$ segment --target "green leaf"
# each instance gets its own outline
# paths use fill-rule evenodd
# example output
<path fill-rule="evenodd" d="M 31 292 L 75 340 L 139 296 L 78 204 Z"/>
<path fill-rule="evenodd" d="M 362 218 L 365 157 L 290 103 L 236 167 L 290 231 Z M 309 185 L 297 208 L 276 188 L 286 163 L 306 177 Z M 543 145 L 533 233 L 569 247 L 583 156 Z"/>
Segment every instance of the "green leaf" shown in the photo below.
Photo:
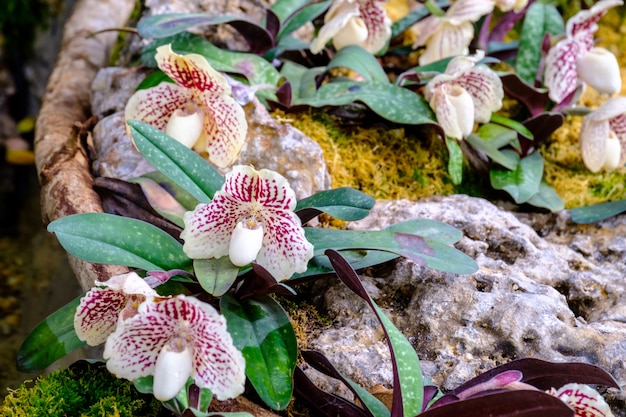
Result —
<path fill-rule="evenodd" d="M 142 17 L 136 26 L 140 36 L 144 38 L 162 38 L 174 35 L 199 25 L 214 25 L 236 21 L 241 21 L 250 24 L 256 24 L 240 17 L 228 16 L 217 16 L 207 13 L 171 13 Z"/>
<path fill-rule="evenodd" d="M 228 330 L 233 338 L 234 344 L 242 353 L 246 361 L 246 374 L 256 391 L 267 406 L 275 410 L 284 409 L 290 402 L 293 389 L 293 384 L 292 380 L 297 358 L 297 340 L 292 326 L 287 315 L 280 305 L 269 296 L 260 296 L 238 301 L 228 292 L 222 297 L 220 302 L 221 312 L 226 317 Z"/>
<path fill-rule="evenodd" d="M 521 159 L 515 170 L 508 170 L 495 167 L 490 170 L 490 178 L 492 187 L 499 190 L 504 190 L 511 195 L 517 204 L 526 203 L 538 192 L 543 174 L 543 160 L 540 154 L 537 152 Z"/>
<path fill-rule="evenodd" d="M 48 231 L 55 233 L 60 243 L 68 253 L 86 261 L 95 263 L 121 265 L 138 268 L 148 271 L 155 270 L 166 270 L 178 269 L 191 270 L 191 261 L 182 250 L 182 245 L 167 233 L 151 224 L 135 219 L 103 213 L 83 213 L 68 216 L 58 219 L 49 224 Z"/>
<path fill-rule="evenodd" d="M 277 16 L 280 22 L 285 22 L 288 18 L 290 16 L 297 12 L 300 9 L 306 6 L 311 0 L 277 0 L 270 8 Z"/>
<path fill-rule="evenodd" d="M 196 153 L 158 129 L 140 121 L 128 120 L 135 144 L 144 157 L 157 169 L 193 196 L 200 202 L 205 203 L 211 200 L 213 196 L 223 185 L 224 179 L 211 165 Z"/>
<path fill-rule="evenodd" d="M 194 260 L 193 265 L 196 276 L 200 284 L 204 290 L 215 297 L 219 297 L 229 290 L 236 279 L 239 271 L 239 267 L 233 265 L 228 256 L 218 258 Z"/>
<path fill-rule="evenodd" d="M 317 3 L 313 3 L 300 8 L 289 15 L 289 17 L 282 21 L 282 26 L 276 38 L 279 42 L 284 37 L 292 33 L 307 23 L 311 22 L 323 13 L 329 6 L 332 0 L 328 0 Z M 274 9 L 275 4 L 271 9 Z M 282 10 L 281 13 L 285 13 Z"/>
<path fill-rule="evenodd" d="M 520 78 L 532 86 L 536 78 L 539 65 L 542 55 L 542 45 L 545 34 L 557 35 L 563 33 L 564 29 L 564 23 L 560 13 L 553 5 L 540 2 L 534 2 L 528 9 L 524 19 L 515 65 L 516 72 Z"/>
<path fill-rule="evenodd" d="M 218 48 L 202 37 L 187 32 L 169 37 L 155 40 L 142 50 L 142 64 L 151 67 L 156 67 L 155 55 L 157 47 L 169 43 L 174 51 L 180 54 L 196 53 L 204 56 L 211 65 L 217 71 L 243 75 L 248 81 L 250 85 L 265 85 L 276 86 L 280 77 L 278 71 L 268 62 L 259 56 L 248 53 L 223 50 Z"/>
<path fill-rule="evenodd" d="M 461 148 L 457 140 L 446 136 L 445 141 L 449 153 L 448 168 L 448 172 L 451 178 L 453 184 L 457 185 L 461 184 L 462 180 L 463 164 L 463 153 Z"/>
<path fill-rule="evenodd" d="M 72 351 L 85 345 L 85 342 L 80 341 L 76 335 L 74 328 L 74 316 L 77 308 L 80 302 L 81 295 L 50 315 L 35 327 L 26 338 L 22 344 L 17 354 L 17 369 L 21 372 L 34 372 L 45 368 Z"/>
<path fill-rule="evenodd" d="M 172 79 L 160 70 L 155 70 L 155 71 L 147 75 L 140 83 L 135 90 L 149 89 L 148 88 L 154 87 L 158 85 L 162 82 L 167 82 L 174 83 Z"/>
<path fill-rule="evenodd" d="M 374 81 L 367 82 L 347 81 L 340 81 L 324 84 L 313 97 L 302 98 L 295 100 L 294 105 L 308 105 L 313 107 L 338 106 L 349 104 L 359 101 L 363 103 L 380 116 L 390 121 L 404 124 L 415 125 L 435 123 L 433 114 L 428 104 L 423 97 L 411 91 L 393 84 Z"/>
<path fill-rule="evenodd" d="M 507 127 L 521 134 L 529 139 L 533 139 L 533 133 L 521 123 L 506 117 L 495 114 L 492 114 L 491 118 L 491 122 Z"/>
<path fill-rule="evenodd" d="M 479 150 L 483 152 L 493 161 L 510 170 L 514 170 L 518 166 L 520 158 L 518 154 L 514 152 L 506 152 L 500 151 L 500 148 L 509 145 L 518 146 L 519 142 L 517 138 L 517 133 L 511 130 L 501 127 L 502 132 L 492 137 L 484 137 L 480 128 L 477 133 L 467 136 L 466 141 Z M 481 128 L 487 126 L 483 125 Z"/>
<path fill-rule="evenodd" d="M 531 197 L 527 202 L 529 204 L 534 206 L 539 207 L 545 208 L 553 212 L 559 211 L 564 209 L 564 203 L 560 196 L 556 192 L 553 188 L 543 181 L 540 184 L 538 192 Z"/>
<path fill-rule="evenodd" d="M 583 207 L 575 208 L 570 210 L 570 213 L 572 221 L 579 224 L 587 224 L 606 219 L 626 211 L 626 200 L 620 200 L 618 201 L 606 202 Z"/>
<path fill-rule="evenodd" d="M 167 401 L 163 402 L 164 407 L 181 416 L 187 409 L 193 411 L 196 416 L 222 415 L 222 413 L 207 413 L 203 410 L 208 410 L 210 404 L 212 400 L 213 395 L 210 389 L 206 388 L 200 388 L 198 402 L 195 404 L 190 404 L 188 393 L 191 386 L 194 382 L 192 378 L 188 378 L 186 383 L 175 397 Z M 153 394 L 154 377 L 149 375 L 133 380 L 133 384 L 139 393 L 148 394 Z"/>
<path fill-rule="evenodd" d="M 433 221 L 425 222 L 421 220 L 415 221 L 401 222 L 383 230 L 375 231 L 363 231 L 310 228 L 305 228 L 305 234 L 308 241 L 315 246 L 314 256 L 322 256 L 327 249 L 332 249 L 340 251 L 351 250 L 373 250 L 389 252 L 409 259 L 419 264 L 433 269 L 460 274 L 471 274 L 477 270 L 477 266 L 474 260 L 450 245 L 452 238 L 430 234 L 435 230 L 449 231 L 450 226 L 439 226 Z M 424 225 L 427 232 L 423 236 L 420 232 Z M 454 229 L 457 237 L 458 230 Z"/>
<path fill-rule="evenodd" d="M 392 33 L 390 38 L 394 38 L 406 30 L 418 21 L 428 16 L 430 13 L 426 7 L 418 7 L 408 14 L 394 23 L 391 28 Z M 440 7 L 444 7 L 449 5 L 451 3 L 448 1 L 436 1 L 437 5 Z"/>
<path fill-rule="evenodd" d="M 312 208 L 328 214 L 336 218 L 347 221 L 352 221 L 359 220 L 368 215 L 375 203 L 375 199 L 360 191 L 349 187 L 340 188 L 329 190 L 319 192 L 311 196 L 298 201 L 295 211 L 301 210 L 307 208 Z"/>
<path fill-rule="evenodd" d="M 390 83 L 387 75 L 376 58 L 370 53 L 360 46 L 352 45 L 341 49 L 329 63 L 327 69 L 342 67 L 350 69 L 358 73 L 367 81 L 375 81 L 383 83 Z"/>

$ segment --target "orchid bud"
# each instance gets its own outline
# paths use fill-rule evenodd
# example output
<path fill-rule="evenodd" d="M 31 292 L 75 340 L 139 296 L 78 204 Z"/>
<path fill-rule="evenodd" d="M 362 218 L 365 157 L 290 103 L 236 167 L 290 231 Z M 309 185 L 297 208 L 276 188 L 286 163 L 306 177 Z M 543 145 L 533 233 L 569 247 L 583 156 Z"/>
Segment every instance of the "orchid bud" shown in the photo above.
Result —
<path fill-rule="evenodd" d="M 162 401 L 166 401 L 175 397 L 185 385 L 193 370 L 193 356 L 191 350 L 184 339 L 180 338 L 174 338 L 163 347 L 156 361 L 154 372 L 153 393 L 156 399 Z"/>
<path fill-rule="evenodd" d="M 474 126 L 474 106 L 472 97 L 465 89 L 455 84 L 448 92 L 448 99 L 454 108 L 456 113 L 456 122 L 459 130 L 464 138 L 470 135 Z"/>
<path fill-rule="evenodd" d="M 350 45 L 358 45 L 366 41 L 368 35 L 368 31 L 364 21 L 358 17 L 352 17 L 347 23 L 333 38 L 333 44 L 336 50 L 339 50 Z"/>
<path fill-rule="evenodd" d="M 259 224 L 252 220 L 244 222 L 239 222 L 236 226 L 231 237 L 229 249 L 229 257 L 232 263 L 236 266 L 244 266 L 255 260 L 262 246 L 263 240 L 263 227 Z"/>
<path fill-rule="evenodd" d="M 202 132 L 204 120 L 204 113 L 201 108 L 192 103 L 187 103 L 185 107 L 174 111 L 169 120 L 165 129 L 166 133 L 187 147 L 190 148 L 196 143 Z"/>
<path fill-rule="evenodd" d="M 621 90 L 622 85 L 620 69 L 618 62 L 614 54 L 604 48 L 595 47 L 578 59 L 576 65 L 578 78 L 599 92 L 611 95 L 616 93 Z"/>

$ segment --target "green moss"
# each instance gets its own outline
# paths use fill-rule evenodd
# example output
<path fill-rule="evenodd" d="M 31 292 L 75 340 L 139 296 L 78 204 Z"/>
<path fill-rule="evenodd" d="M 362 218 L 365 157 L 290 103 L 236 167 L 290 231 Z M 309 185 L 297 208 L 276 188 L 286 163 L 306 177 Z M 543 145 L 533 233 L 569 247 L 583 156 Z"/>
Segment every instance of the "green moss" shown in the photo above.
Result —
<path fill-rule="evenodd" d="M 4 417 L 21 417 L 42 416 L 59 417 L 70 416 L 93 417 L 130 417 L 134 416 L 151 417 L 167 416 L 172 414 L 165 411 L 160 402 L 149 396 L 138 393 L 129 381 L 117 379 L 108 372 L 103 364 L 91 364 L 85 361 L 80 361 L 66 369 L 56 371 L 39 378 L 33 383 L 25 383 L 16 390 L 11 390 L 0 407 L 0 415 Z"/>

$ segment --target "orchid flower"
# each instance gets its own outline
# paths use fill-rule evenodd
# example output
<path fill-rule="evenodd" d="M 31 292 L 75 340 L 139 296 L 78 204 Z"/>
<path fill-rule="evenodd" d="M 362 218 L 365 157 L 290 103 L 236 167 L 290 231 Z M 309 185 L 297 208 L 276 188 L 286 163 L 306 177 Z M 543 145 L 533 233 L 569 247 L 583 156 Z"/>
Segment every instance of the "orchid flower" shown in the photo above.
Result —
<path fill-rule="evenodd" d="M 446 136 L 460 140 L 466 137 L 472 132 L 475 122 L 484 123 L 489 121 L 493 112 L 501 108 L 504 94 L 501 80 L 496 73 L 486 66 L 476 65 L 483 55 L 482 51 L 475 56 L 463 56 L 452 59 L 449 63 L 444 73 L 437 75 L 427 83 L 424 94 L 435 114 L 439 123 L 445 132 Z"/>
<path fill-rule="evenodd" d="M 349 45 L 357 45 L 374 54 L 380 51 L 391 37 L 391 21 L 387 16 L 385 9 L 381 5 L 385 0 L 335 0 L 330 7 L 325 16 L 324 25 L 320 30 L 317 37 L 311 42 L 310 51 L 315 54 L 319 53 L 331 38 L 335 49 L 339 50 Z"/>
<path fill-rule="evenodd" d="M 496 0 L 495 5 L 503 12 L 508 12 L 512 10 L 516 13 L 520 12 L 528 5 L 528 0 Z"/>
<path fill-rule="evenodd" d="M 88 345 L 95 346 L 105 342 L 106 338 L 114 331 L 117 323 L 133 316 L 137 313 L 137 308 L 140 303 L 151 297 L 158 297 L 157 293 L 135 272 L 114 276 L 105 282 L 96 282 L 96 286 L 103 286 L 104 288 L 93 287 L 81 300 L 74 317 L 74 326 L 76 334 L 80 340 L 85 341 Z"/>
<path fill-rule="evenodd" d="M 226 320 L 213 307 L 192 297 L 179 295 L 173 298 L 162 299 L 155 302 L 147 301 L 141 304 L 136 315 L 120 323 L 114 333 L 109 336 L 106 342 L 103 356 L 107 361 L 107 369 L 116 376 L 130 380 L 150 375 L 154 376 L 153 394 L 158 400 L 166 401 L 176 396 L 188 379 L 192 378 L 198 387 L 210 389 L 220 401 L 236 397 L 244 391 L 245 375 L 245 361 L 240 351 L 236 349 L 226 327 Z"/>
<path fill-rule="evenodd" d="M 566 25 L 565 38 L 556 43 L 549 51 L 546 60 L 544 82 L 549 91 L 549 97 L 556 103 L 560 103 L 572 95 L 582 83 L 586 83 L 601 93 L 614 94 L 621 89 L 621 77 L 618 63 L 614 55 L 606 49 L 594 47 L 594 34 L 598 28 L 597 23 L 602 16 L 611 8 L 623 4 L 623 0 L 600 0 L 589 9 L 581 11 L 568 20 Z"/>
<path fill-rule="evenodd" d="M 216 193 L 212 201 L 207 204 L 199 204 L 193 212 L 187 212 L 184 216 L 185 227 L 181 235 L 184 242 L 183 250 L 190 258 L 197 259 L 219 258 L 228 255 L 235 266 L 243 266 L 255 261 L 266 269 L 279 281 L 287 279 L 295 272 L 305 272 L 308 261 L 313 257 L 313 246 L 306 240 L 300 220 L 293 211 L 296 205 L 295 194 L 283 176 L 270 170 L 257 171 L 247 166 L 236 166 L 226 175 L 224 187 Z"/>
<path fill-rule="evenodd" d="M 613 417 L 613 414 L 605 400 L 597 391 L 586 385 L 573 383 L 569 383 L 558 389 L 551 389 L 548 393 L 560 399 L 570 406 L 575 411 L 575 417 Z"/>
<path fill-rule="evenodd" d="M 431 15 L 421 20 L 412 27 L 412 31 L 418 36 L 412 47 L 427 46 L 419 59 L 419 65 L 425 65 L 451 56 L 466 55 L 470 52 L 468 48 L 474 36 L 474 29 L 473 24 L 483 16 L 493 11 L 495 4 L 494 0 L 456 0 L 447 10 L 443 16 Z"/>
<path fill-rule="evenodd" d="M 626 149 L 626 97 L 617 97 L 608 101 L 596 110 L 586 116 L 580 129 L 580 142 L 583 161 L 590 171 L 595 173 L 603 169 L 610 171 L 626 164 L 626 152 L 622 151 Z"/>
<path fill-rule="evenodd" d="M 163 82 L 154 87 L 137 91 L 129 100 L 125 109 L 125 120 L 136 119 L 150 124 L 162 130 L 190 148 L 192 147 L 201 153 L 207 152 L 209 161 L 220 167 L 226 167 L 233 163 L 242 148 L 247 132 L 247 125 L 244 110 L 231 95 L 231 88 L 224 76 L 214 70 L 203 56 L 196 54 L 180 55 L 173 52 L 170 44 L 157 47 L 156 61 L 160 69 L 176 83 Z"/>

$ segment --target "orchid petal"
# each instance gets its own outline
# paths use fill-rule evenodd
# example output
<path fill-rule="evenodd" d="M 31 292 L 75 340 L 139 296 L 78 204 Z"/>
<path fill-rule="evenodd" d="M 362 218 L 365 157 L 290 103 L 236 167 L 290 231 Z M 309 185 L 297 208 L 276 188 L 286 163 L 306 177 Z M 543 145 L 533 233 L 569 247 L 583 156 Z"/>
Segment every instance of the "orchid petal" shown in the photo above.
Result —
<path fill-rule="evenodd" d="M 210 161 L 222 169 L 232 164 L 239 154 L 245 141 L 247 133 L 247 124 L 245 112 L 239 103 L 233 98 L 227 95 L 218 96 L 209 94 L 200 95 L 206 110 L 204 122 L 203 131 L 194 148 L 200 152 L 208 152 Z"/>
<path fill-rule="evenodd" d="M 563 39 L 550 49 L 546 58 L 546 66 L 544 78 L 544 82 L 549 91 L 549 97 L 556 103 L 560 103 L 568 96 L 573 93 L 580 84 L 577 75 L 576 64 L 578 57 L 585 53 L 587 47 L 582 43 L 575 39 Z"/>
<path fill-rule="evenodd" d="M 219 400 L 233 398 L 243 393 L 245 378 L 245 362 L 241 353 L 234 347 L 231 335 L 227 332 L 225 320 L 213 307 L 194 298 L 180 295 L 176 297 L 155 303 L 147 302 L 140 305 L 138 314 L 120 324 L 114 333 L 107 340 L 103 356 L 107 361 L 107 367 L 110 372 L 119 377 L 131 380 L 144 376 L 154 374 L 158 356 L 166 345 L 177 338 L 182 338 L 190 346 L 193 356 L 193 370 L 191 376 L 200 388 L 209 388 Z"/>
<path fill-rule="evenodd" d="M 478 21 L 481 17 L 490 13 L 493 11 L 495 4 L 494 0 L 456 0 L 450 7 L 446 13 L 446 18 L 449 18 L 453 24 L 459 24 L 463 22 L 469 22 L 473 23 Z"/>
<path fill-rule="evenodd" d="M 359 6 L 356 2 L 348 0 L 343 2 L 342 0 L 333 2 L 326 14 L 324 19 L 325 23 L 319 31 L 318 35 L 311 43 L 310 50 L 313 54 L 317 54 L 323 49 L 327 42 L 333 38 L 338 32 L 346 26 L 351 19 L 359 16 Z"/>
<path fill-rule="evenodd" d="M 229 249 L 229 258 L 234 265 L 239 267 L 247 265 L 252 262 L 257 258 L 258 254 L 262 247 L 263 241 L 263 228 L 255 223 L 250 227 L 244 226 L 243 222 L 239 222 L 232 234 Z"/>
<path fill-rule="evenodd" d="M 74 317 L 74 328 L 79 339 L 91 346 L 96 346 L 105 342 L 107 336 L 113 332 L 118 321 L 130 317 L 136 313 L 137 304 L 147 298 L 159 295 L 136 273 L 131 273 L 115 276 L 104 282 L 96 282 L 96 285 L 102 285 L 108 288 L 94 288 L 87 292 L 81 300 Z"/>
<path fill-rule="evenodd" d="M 139 120 L 149 124 L 161 130 L 165 129 L 170 118 L 175 111 L 183 107 L 187 103 L 195 99 L 191 90 L 178 85 L 167 82 L 163 82 L 155 87 L 136 91 L 131 97 L 127 103 L 125 109 L 125 120 Z"/>
<path fill-rule="evenodd" d="M 568 20 L 566 24 L 566 34 L 568 37 L 579 36 L 586 38 L 586 42 L 589 50 L 593 43 L 593 35 L 598 28 L 597 23 L 604 14 L 611 8 L 623 4 L 623 0 L 601 0 L 596 3 L 590 8 L 586 10 L 582 10 Z"/>
<path fill-rule="evenodd" d="M 473 100 L 475 112 L 475 121 L 481 123 L 485 123 L 489 122 L 492 113 L 498 110 L 502 107 L 502 100 L 504 95 L 502 83 L 500 79 L 496 73 L 487 67 L 483 66 L 477 66 L 469 71 L 465 72 L 455 80 L 455 84 L 459 85 L 469 93 Z"/>
<path fill-rule="evenodd" d="M 550 394 L 560 399 L 570 406 L 575 412 L 575 417 L 612 417 L 613 415 L 608 405 L 603 398 L 597 391 L 586 385 L 571 383 L 565 385 L 557 390 L 551 389 Z"/>
<path fill-rule="evenodd" d="M 185 385 L 188 379 L 192 375 L 193 369 L 193 356 L 191 350 L 184 339 L 178 338 L 174 338 L 170 343 L 165 345 L 159 354 L 155 364 L 153 388 L 153 394 L 156 399 L 162 401 L 167 401 L 175 397 Z"/>
<path fill-rule="evenodd" d="M 580 132 L 580 142 L 583 161 L 589 170 L 595 173 L 600 171 L 604 165 L 606 160 L 606 142 L 610 134 L 610 126 L 608 121 L 596 121 L 590 118 L 586 117 L 583 121 Z"/>
<path fill-rule="evenodd" d="M 465 133 L 459 122 L 459 108 L 456 107 L 451 99 L 451 94 L 447 91 L 453 87 L 445 84 L 434 90 L 431 99 L 429 103 L 434 110 L 438 121 L 447 136 L 459 140 L 463 139 Z M 472 127 L 473 125 L 473 114 L 474 110 L 471 106 L 472 102 L 470 97 L 470 108 L 467 110 L 472 113 Z"/>
<path fill-rule="evenodd" d="M 359 17 L 354 17 L 348 21 L 344 27 L 333 37 L 332 42 L 336 50 L 339 50 L 351 45 L 360 45 L 366 41 L 368 37 L 368 31 L 364 21 Z"/>
<path fill-rule="evenodd" d="M 230 87 L 225 77 L 211 67 L 206 58 L 198 54 L 194 54 L 180 55 L 173 52 L 170 44 L 166 44 L 158 47 L 155 59 L 160 69 L 174 81 L 181 86 L 191 90 L 196 94 L 203 92 L 209 92 L 220 95 L 226 94 L 230 94 Z"/>
<path fill-rule="evenodd" d="M 620 144 L 620 149 L 624 151 L 620 153 L 620 157 L 618 165 L 623 167 L 626 163 L 626 112 L 610 119 L 609 123 L 611 130 L 615 135 Z"/>
<path fill-rule="evenodd" d="M 366 41 L 357 43 L 370 53 L 374 54 L 378 52 L 384 47 L 391 36 L 391 21 L 388 17 L 385 10 L 381 5 L 379 0 L 360 0 L 360 16 L 363 20 L 368 33 Z"/>
<path fill-rule="evenodd" d="M 193 105 L 191 109 L 177 109 L 170 117 L 165 129 L 166 134 L 172 137 L 189 148 L 192 148 L 199 138 L 203 128 L 205 118 L 204 111 L 197 106 Z"/>
<path fill-rule="evenodd" d="M 416 35 L 416 39 L 413 44 L 413 48 L 416 48 L 420 46 L 424 46 L 432 34 L 436 31 L 441 19 L 440 17 L 429 15 L 412 26 L 411 27 L 412 32 Z"/>
<path fill-rule="evenodd" d="M 613 132 L 610 132 L 610 134 L 606 141 L 605 161 L 604 162 L 603 169 L 607 171 L 612 171 L 620 167 L 621 150 L 621 146 L 620 142 Z"/>
<path fill-rule="evenodd" d="M 426 48 L 419 60 L 420 65 L 425 65 L 451 56 L 466 55 L 469 51 L 468 47 L 474 35 L 474 31 L 472 23 L 467 21 L 455 24 L 445 18 L 441 18 L 439 23 L 436 29 L 428 39 L 426 43 Z"/>

